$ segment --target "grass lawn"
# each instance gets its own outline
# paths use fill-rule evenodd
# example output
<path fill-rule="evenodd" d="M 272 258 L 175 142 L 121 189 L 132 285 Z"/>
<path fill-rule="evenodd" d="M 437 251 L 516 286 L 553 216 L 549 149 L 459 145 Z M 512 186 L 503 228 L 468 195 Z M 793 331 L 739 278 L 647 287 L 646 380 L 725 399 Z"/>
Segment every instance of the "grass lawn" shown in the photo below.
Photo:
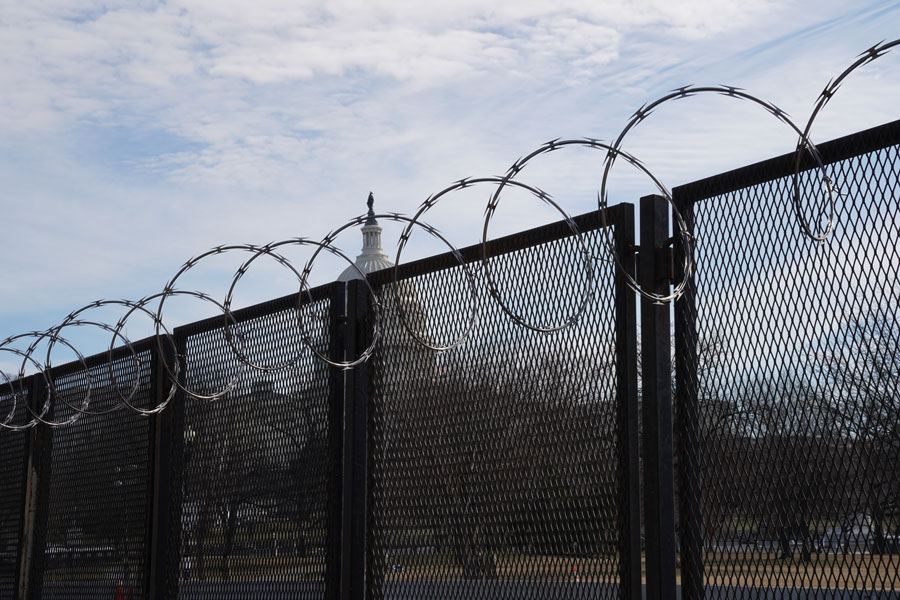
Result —
<path fill-rule="evenodd" d="M 809 563 L 793 560 L 782 560 L 777 553 L 753 552 L 705 553 L 705 585 L 710 586 L 823 588 L 839 589 L 900 590 L 900 555 L 844 554 L 813 554 Z M 574 581 L 576 566 L 580 582 L 618 582 L 618 566 L 613 556 L 592 557 L 544 556 L 511 553 L 498 553 L 494 555 L 498 576 L 503 579 L 557 581 Z M 431 579 L 444 580 L 462 578 L 462 571 L 449 554 L 431 554 L 396 556 L 388 562 L 402 566 L 402 570 L 388 573 L 388 579 L 410 581 Z M 680 574 L 676 570 L 676 579 L 680 580 Z"/>
<path fill-rule="evenodd" d="M 774 553 L 763 553 L 736 552 L 732 553 L 708 553 L 705 557 L 705 585 L 786 587 L 881 590 L 900 590 L 900 555 L 846 554 L 812 554 L 811 561 L 805 563 L 798 560 L 784 560 Z"/>

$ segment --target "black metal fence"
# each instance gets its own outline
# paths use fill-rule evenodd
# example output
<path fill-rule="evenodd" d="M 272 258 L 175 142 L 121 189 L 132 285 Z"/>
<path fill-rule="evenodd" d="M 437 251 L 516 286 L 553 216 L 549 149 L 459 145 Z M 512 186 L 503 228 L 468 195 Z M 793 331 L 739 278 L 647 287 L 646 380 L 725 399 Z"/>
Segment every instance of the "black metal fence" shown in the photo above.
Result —
<path fill-rule="evenodd" d="M 425 264 L 405 269 L 399 294 L 390 295 L 387 273 L 375 278 L 388 309 L 382 342 L 371 365 L 368 583 L 373 597 L 400 598 L 479 597 L 540 598 L 579 595 L 619 598 L 621 581 L 633 583 L 629 550 L 637 547 L 637 479 L 628 477 L 637 467 L 636 379 L 633 299 L 617 305 L 616 298 L 629 295 L 613 264 L 602 260 L 588 263 L 598 284 L 579 322 L 558 335 L 540 334 L 513 323 L 484 292 L 477 298 L 478 322 L 471 341 L 451 353 L 436 355 L 415 342 L 399 319 L 405 314 L 410 329 L 437 344 L 447 344 L 460 335 L 468 322 L 467 289 L 460 265 L 435 272 Z M 530 323 L 547 325 L 579 310 L 579 289 L 590 281 L 576 237 L 561 237 L 565 226 L 534 233 L 530 245 L 515 239 L 492 244 L 490 267 L 506 305 Z M 589 254 L 602 257 L 608 238 L 596 215 L 580 220 Z M 622 255 L 632 244 L 621 234 L 630 228 L 631 207 L 618 207 L 608 215 Z M 477 269 L 478 289 L 484 290 L 484 269 Z M 401 312 L 390 302 L 407 304 Z M 632 379 L 632 388 L 616 385 Z"/>
<path fill-rule="evenodd" d="M 145 419 L 135 419 L 129 411 L 115 410 L 107 414 L 85 415 L 73 426 L 45 430 L 39 458 L 43 463 L 43 476 L 37 479 L 37 513 L 47 517 L 35 521 L 33 534 L 35 542 L 29 581 L 34 597 L 52 598 L 61 596 L 82 599 L 103 597 L 105 590 L 114 585 L 130 590 L 138 597 L 144 594 L 146 584 L 148 527 L 152 462 L 151 449 L 151 423 Z M 91 412 L 107 412 L 118 405 L 119 397 L 114 388 L 138 379 L 138 390 L 132 399 L 136 404 L 145 406 L 152 400 L 149 342 L 135 348 L 139 363 L 129 354 L 107 362 L 105 355 L 87 362 L 91 381 Z M 64 421 L 70 417 L 87 385 L 87 374 L 83 369 L 66 373 L 62 370 L 54 380 L 59 396 L 53 407 L 53 420 Z"/>
<path fill-rule="evenodd" d="M 833 237 L 821 245 L 801 237 L 791 202 L 793 162 L 790 155 L 675 189 L 674 197 L 697 237 L 695 275 L 674 308 L 642 301 L 639 331 L 636 299 L 622 273 L 636 274 L 645 289 L 667 290 L 680 263 L 662 198 L 640 200 L 640 245 L 636 246 L 634 205 L 613 206 L 603 223 L 596 212 L 577 218 L 581 240 L 562 222 L 490 242 L 487 255 L 501 303 L 529 324 L 555 325 L 580 312 L 576 325 L 549 335 L 513 323 L 487 290 L 480 246 L 461 251 L 474 276 L 474 297 L 461 265 L 449 254 L 401 266 L 397 285 L 386 270 L 369 276 L 382 313 L 362 282 L 336 283 L 239 311 L 228 328 L 220 317 L 184 326 L 158 345 L 153 338 L 134 345 L 140 361 L 125 352 L 88 358 L 94 413 L 67 427 L 0 434 L 0 598 L 226 599 L 249 598 L 403 599 L 454 598 L 895 597 L 900 586 L 900 313 L 900 149 L 899 122 L 819 146 L 842 191 Z M 135 402 L 149 408 L 166 396 L 175 359 L 181 384 L 199 393 L 231 392 L 216 402 L 177 397 L 160 415 L 143 418 L 115 408 L 123 382 L 138 381 Z M 57 420 L 70 415 L 88 376 L 82 364 L 55 368 Z M 340 361 L 360 355 L 378 326 L 380 339 L 371 360 L 349 371 L 337 370 L 314 358 L 301 339 L 299 321 L 318 352 Z M 269 373 L 242 367 L 229 346 L 233 343 L 255 364 L 291 363 L 289 368 Z M 804 170 L 800 179 L 812 220 L 822 207 L 811 200 L 816 173 Z M 46 386 L 34 378 L 22 382 L 32 406 L 40 405 Z M 452 351 L 435 354 L 415 341 L 447 346 L 471 327 L 467 341 Z M 610 243 L 623 261 L 621 270 L 607 258 Z"/>
<path fill-rule="evenodd" d="M 675 189 L 674 194 L 698 239 L 695 255 L 697 274 L 687 296 L 676 304 L 677 397 L 682 577 L 694 598 L 705 589 L 708 595 L 721 596 L 726 589 L 770 589 L 827 596 L 827 590 L 899 591 L 900 583 L 900 307 L 900 121 L 822 146 L 830 175 L 844 194 L 836 203 L 835 230 L 824 244 L 811 241 L 800 233 L 789 199 L 793 191 L 793 156 L 786 156 Z M 825 211 L 817 170 L 807 170 L 799 179 L 811 222 Z"/>

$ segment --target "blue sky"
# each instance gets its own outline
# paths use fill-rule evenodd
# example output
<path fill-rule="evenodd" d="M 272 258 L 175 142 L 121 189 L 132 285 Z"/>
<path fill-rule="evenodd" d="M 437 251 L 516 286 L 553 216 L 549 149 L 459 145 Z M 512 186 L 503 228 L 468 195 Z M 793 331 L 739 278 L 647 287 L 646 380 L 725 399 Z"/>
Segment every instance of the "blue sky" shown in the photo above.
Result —
<path fill-rule="evenodd" d="M 544 1 L 427 3 L 408 1 L 252 2 L 51 1 L 0 3 L 0 37 L 5 51 L 0 69 L 0 174 L 6 260 L 0 262 L 0 337 L 54 325 L 73 309 L 100 298 L 139 298 L 159 290 L 184 260 L 222 243 L 262 243 L 298 236 L 317 239 L 361 212 L 370 189 L 380 210 L 410 213 L 431 193 L 462 177 L 500 174 L 518 157 L 551 138 L 588 136 L 612 141 L 636 108 L 680 85 L 736 84 L 778 105 L 803 124 L 822 88 L 871 44 L 900 37 L 900 2 L 641 1 Z M 624 147 L 643 160 L 669 187 L 793 149 L 796 138 L 788 128 L 754 106 L 724 98 L 702 97 L 666 105 L 629 135 Z M 821 141 L 900 117 L 900 50 L 854 73 L 816 123 L 812 138 Z M 574 215 L 593 209 L 602 169 L 600 152 L 557 153 L 528 169 L 523 179 L 548 190 Z M 470 190 L 443 201 L 426 219 L 462 247 L 479 240 L 488 188 Z M 496 236 L 557 219 L 558 215 L 512 192 L 501 204 L 491 230 Z M 239 302 L 248 303 L 295 290 L 291 275 L 264 264 L 242 284 Z M 222 296 L 243 256 L 214 261 L 182 285 Z M 648 180 L 617 164 L 611 186 L 613 200 L 632 200 L 655 191 Z M 403 254 L 411 258 L 443 250 L 420 233 Z M 173 323 L 209 313 L 206 306 L 172 308 Z M 317 284 L 331 279 L 344 268 L 337 260 L 316 268 Z M 347 254 L 357 254 L 360 238 L 352 231 L 339 240 Z M 393 254 L 396 230 L 386 226 L 384 247 Z"/>

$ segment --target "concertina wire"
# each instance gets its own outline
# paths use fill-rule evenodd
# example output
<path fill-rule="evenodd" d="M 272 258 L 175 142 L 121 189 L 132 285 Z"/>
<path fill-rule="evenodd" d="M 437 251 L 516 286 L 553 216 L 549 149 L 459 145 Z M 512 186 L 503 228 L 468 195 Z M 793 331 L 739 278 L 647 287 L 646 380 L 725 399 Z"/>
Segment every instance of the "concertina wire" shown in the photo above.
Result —
<path fill-rule="evenodd" d="M 318 241 L 305 238 L 293 238 L 259 246 L 247 244 L 218 246 L 185 262 L 160 292 L 138 300 L 98 300 L 69 313 L 62 322 L 42 332 L 34 331 L 13 335 L 0 342 L 0 350 L 21 358 L 21 366 L 15 378 L 0 370 L 1 384 L 8 387 L 9 411 L 0 410 L 0 429 L 21 431 L 39 424 L 56 427 L 72 424 L 83 415 L 103 415 L 124 407 L 144 417 L 163 411 L 179 390 L 189 397 L 212 402 L 233 390 L 240 374 L 236 372 L 222 389 L 211 393 L 188 389 L 179 376 L 182 367 L 172 336 L 163 319 L 163 310 L 167 297 L 188 296 L 214 304 L 225 318 L 225 339 L 242 367 L 270 373 L 295 365 L 299 355 L 276 364 L 258 364 L 249 359 L 243 345 L 244 340 L 231 309 L 235 287 L 254 262 L 265 254 L 293 273 L 299 284 L 298 323 L 303 344 L 320 360 L 339 369 L 350 369 L 370 359 L 380 339 L 382 306 L 366 276 L 352 260 L 334 245 L 336 237 L 344 230 L 362 225 L 371 217 L 405 224 L 397 247 L 391 293 L 397 295 L 400 258 L 414 227 L 421 228 L 448 247 L 465 274 L 471 299 L 467 325 L 463 333 L 450 343 L 438 346 L 411 328 L 400 302 L 394 302 L 399 320 L 416 343 L 434 352 L 447 351 L 466 341 L 477 318 L 475 277 L 457 247 L 421 218 L 449 193 L 484 183 L 495 187 L 485 210 L 480 261 L 487 290 L 504 314 L 517 325 L 542 333 L 551 333 L 578 323 L 594 291 L 591 257 L 574 219 L 545 191 L 517 180 L 519 173 L 535 158 L 570 147 L 592 148 L 605 153 L 601 184 L 597 198 L 602 230 L 608 232 L 603 244 L 631 290 L 660 305 L 679 299 L 694 273 L 693 250 L 696 242 L 666 186 L 636 157 L 622 149 L 624 138 L 662 104 L 704 94 L 714 94 L 751 102 L 794 131 L 798 138 L 795 150 L 792 204 L 802 234 L 821 243 L 834 231 L 835 197 L 841 195 L 838 185 L 825 173 L 825 165 L 809 134 L 814 122 L 848 76 L 857 69 L 878 59 L 900 44 L 900 39 L 874 44 L 824 87 L 804 127 L 799 127 L 782 109 L 735 86 L 683 86 L 637 109 L 611 144 L 592 138 L 551 140 L 514 162 L 503 176 L 464 178 L 428 197 L 411 217 L 396 213 L 366 214 L 353 218 Z M 586 269 L 586 282 L 575 311 L 556 326 L 530 323 L 505 302 L 495 282 L 487 252 L 489 226 L 503 191 L 507 186 L 524 190 L 560 213 L 580 247 Z M 673 239 L 682 246 L 681 278 L 666 295 L 644 290 L 624 268 L 605 224 L 610 171 L 619 157 L 649 178 L 671 207 L 676 233 Z M 311 299 L 308 280 L 314 261 L 322 251 L 338 256 L 350 264 L 370 291 L 375 317 L 371 343 L 355 360 L 336 361 L 315 349 L 303 324 L 301 307 L 304 292 Z M 166 343 L 174 360 L 161 360 L 170 385 L 159 404 L 145 409 L 136 402 L 142 361 L 123 331 L 129 318 L 139 312 L 153 320 L 155 340 L 161 356 L 166 356 Z M 61 334 L 67 327 L 94 326 L 111 334 L 108 368 L 118 402 L 103 408 L 91 408 L 91 376 L 84 355 Z M 176 288 L 177 280 L 205 258 L 228 252 L 245 252 L 251 256 L 238 268 L 224 301 L 219 301 L 202 292 Z M 77 403 L 58 394 L 51 372 L 50 353 L 57 343 L 73 351 L 88 377 L 85 391 Z M 804 216 L 800 185 L 801 160 L 808 154 L 821 176 L 821 185 L 827 197 L 827 219 L 823 228 L 817 230 Z M 127 390 L 118 385 L 113 370 L 113 352 L 117 345 L 130 351 L 138 373 Z M 29 365 L 42 377 L 47 392 L 40 408 L 32 407 L 25 398 L 24 381 Z M 83 313 L 106 305 L 124 308 L 124 313 L 115 325 L 84 318 Z M 300 271 L 278 251 L 291 246 L 312 246 L 313 254 Z M 57 398 L 71 408 L 71 416 L 59 421 L 52 419 L 50 409 Z M 33 356 L 41 341 L 48 342 L 44 363 Z M 21 402 L 28 419 L 21 423 L 14 423 Z M 11 345 L 20 340 L 32 340 L 24 350 Z"/>

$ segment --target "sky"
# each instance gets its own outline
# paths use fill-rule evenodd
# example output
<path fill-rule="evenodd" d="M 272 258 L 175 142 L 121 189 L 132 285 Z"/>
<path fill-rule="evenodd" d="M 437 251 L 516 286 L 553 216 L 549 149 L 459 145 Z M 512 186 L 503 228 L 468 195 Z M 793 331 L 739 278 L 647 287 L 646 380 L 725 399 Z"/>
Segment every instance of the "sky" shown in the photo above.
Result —
<path fill-rule="evenodd" d="M 464 177 L 500 175 L 518 158 L 550 139 L 586 137 L 614 140 L 636 108 L 682 85 L 734 85 L 775 104 L 803 125 L 823 87 L 872 44 L 900 37 L 900 2 L 724 0 L 644 1 L 459 1 L 437 4 L 403 0 L 258 2 L 49 0 L 36 3 L 0 1 L 0 202 L 5 244 L 0 269 L 0 338 L 53 326 L 75 309 L 100 298 L 140 298 L 161 290 L 185 260 L 219 244 L 259 244 L 296 237 L 318 239 L 362 212 L 370 190 L 380 211 L 410 214 L 431 194 Z M 793 150 L 797 135 L 750 102 L 704 95 L 664 105 L 630 134 L 622 145 L 670 187 Z M 900 49 L 853 73 L 813 126 L 812 138 L 819 142 L 900 118 Z M 561 151 L 535 161 L 519 178 L 547 190 L 572 216 L 595 209 L 603 153 L 583 149 Z M 459 247 L 480 241 L 489 186 L 450 195 L 423 217 Z M 505 193 L 490 228 L 491 238 L 560 219 L 560 214 L 525 194 Z M 260 261 L 235 293 L 238 306 L 297 291 L 296 276 L 271 261 Z M 205 262 L 178 280 L 178 288 L 202 290 L 222 299 L 246 253 L 233 252 Z M 656 190 L 646 177 L 617 162 L 610 183 L 611 201 L 633 201 Z M 167 311 L 172 325 L 217 313 L 215 307 L 185 300 Z M 403 261 L 445 250 L 422 231 L 412 236 Z M 314 285 L 334 279 L 346 265 L 334 256 L 314 268 Z M 339 237 L 337 245 L 352 258 L 359 252 L 361 236 L 350 230 Z M 398 228 L 385 222 L 384 246 L 390 256 L 395 252 Z M 285 253 L 301 269 L 310 248 L 295 248 Z"/>

